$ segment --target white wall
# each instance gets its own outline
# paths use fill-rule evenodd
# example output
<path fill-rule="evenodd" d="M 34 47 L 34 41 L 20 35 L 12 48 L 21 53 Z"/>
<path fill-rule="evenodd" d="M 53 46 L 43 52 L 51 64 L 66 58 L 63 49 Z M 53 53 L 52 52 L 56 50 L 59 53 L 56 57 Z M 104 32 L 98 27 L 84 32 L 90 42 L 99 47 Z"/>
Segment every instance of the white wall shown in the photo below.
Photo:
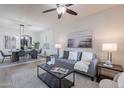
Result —
<path fill-rule="evenodd" d="M 51 29 L 47 29 L 49 30 L 41 31 L 43 32 L 39 33 L 40 37 L 40 47 L 43 48 L 44 43 L 47 43 L 45 42 L 49 43 L 49 49 L 45 50 L 47 51 L 47 55 L 49 55 L 55 53 L 56 49 L 55 51 L 54 44 L 55 44 L 54 40 L 55 42 L 54 37 L 54 31 Z M 43 49 L 43 51 L 44 51 L 44 50 Z"/>
<path fill-rule="evenodd" d="M 119 5 L 121 6 L 117 6 L 110 9 L 106 10 L 103 11 L 90 16 L 88 16 L 84 18 L 68 23 L 64 25 L 58 26 L 54 28 L 51 28 L 51 29 L 54 33 L 54 37 L 55 43 L 59 43 L 58 42 L 62 44 L 64 48 L 67 44 L 67 36 L 70 32 L 77 31 L 82 31 L 87 29 L 93 33 L 93 48 L 91 49 L 73 49 L 76 50 L 87 51 L 91 51 L 95 52 L 100 59 L 102 60 L 100 61 L 105 61 L 106 59 L 106 53 L 103 53 L 102 50 L 102 44 L 108 42 L 117 43 L 118 47 L 118 48 L 117 52 L 114 52 L 113 55 L 113 63 L 120 64 L 122 64 L 124 66 L 124 33 L 124 5 Z M 73 19 L 73 16 L 69 16 L 72 17 Z"/>

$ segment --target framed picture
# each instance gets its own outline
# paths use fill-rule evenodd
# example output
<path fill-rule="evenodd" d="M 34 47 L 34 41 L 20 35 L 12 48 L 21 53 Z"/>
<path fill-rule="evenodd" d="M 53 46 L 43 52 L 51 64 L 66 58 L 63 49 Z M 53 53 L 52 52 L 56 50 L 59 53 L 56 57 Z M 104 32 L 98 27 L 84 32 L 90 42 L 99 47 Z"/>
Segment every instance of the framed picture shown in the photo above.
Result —
<path fill-rule="evenodd" d="M 68 44 L 67 42 L 68 46 L 67 44 L 68 48 L 92 48 L 92 32 L 86 30 L 86 31 L 73 32 L 68 34 Z"/>
<path fill-rule="evenodd" d="M 4 48 L 7 49 L 15 49 L 16 47 L 16 37 L 9 36 L 5 35 L 4 38 Z"/>

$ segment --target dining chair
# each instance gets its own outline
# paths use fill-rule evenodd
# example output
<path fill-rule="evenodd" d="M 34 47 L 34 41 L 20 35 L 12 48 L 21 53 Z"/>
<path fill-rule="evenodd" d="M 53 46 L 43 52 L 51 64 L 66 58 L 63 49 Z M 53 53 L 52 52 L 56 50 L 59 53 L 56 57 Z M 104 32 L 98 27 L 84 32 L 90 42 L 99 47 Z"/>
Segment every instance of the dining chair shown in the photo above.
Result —
<path fill-rule="evenodd" d="M 26 52 L 24 50 L 20 50 L 18 54 L 19 58 L 20 58 L 26 61 Z"/>
<path fill-rule="evenodd" d="M 2 61 L 1 65 L 3 63 L 5 58 L 10 57 L 10 60 L 12 55 L 10 54 L 4 54 L 2 50 L 0 50 L 0 52 L 3 58 Z"/>
<path fill-rule="evenodd" d="M 32 58 L 33 59 L 37 59 L 38 53 L 38 51 L 34 49 L 30 52 L 31 59 Z"/>

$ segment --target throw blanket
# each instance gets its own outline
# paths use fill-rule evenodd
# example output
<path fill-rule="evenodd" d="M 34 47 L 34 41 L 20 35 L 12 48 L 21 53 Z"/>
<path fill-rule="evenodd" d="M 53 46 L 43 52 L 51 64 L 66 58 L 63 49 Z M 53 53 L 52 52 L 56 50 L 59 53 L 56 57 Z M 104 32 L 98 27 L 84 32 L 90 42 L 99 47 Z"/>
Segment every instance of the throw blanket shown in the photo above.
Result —
<path fill-rule="evenodd" d="M 89 68 L 90 61 L 79 61 L 74 65 L 74 69 L 78 69 L 76 70 L 87 72 Z"/>

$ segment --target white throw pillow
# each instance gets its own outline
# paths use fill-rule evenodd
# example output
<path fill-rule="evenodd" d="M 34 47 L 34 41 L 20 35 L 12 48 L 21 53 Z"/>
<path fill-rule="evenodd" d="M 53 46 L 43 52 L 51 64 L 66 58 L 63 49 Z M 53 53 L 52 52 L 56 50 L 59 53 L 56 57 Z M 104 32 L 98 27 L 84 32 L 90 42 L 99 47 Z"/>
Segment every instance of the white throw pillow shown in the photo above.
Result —
<path fill-rule="evenodd" d="M 68 59 L 71 60 L 76 60 L 77 62 L 78 52 L 76 52 L 72 51 L 74 52 L 70 51 L 69 54 L 69 55 Z"/>
<path fill-rule="evenodd" d="M 124 72 L 122 72 L 118 79 L 118 87 L 120 88 L 124 88 Z"/>
<path fill-rule="evenodd" d="M 93 53 L 91 52 L 84 52 L 83 51 L 81 60 L 90 61 L 91 61 L 93 57 Z"/>
<path fill-rule="evenodd" d="M 88 65 L 90 65 L 90 62 L 92 61 L 88 60 L 82 60 L 83 64 Z"/>
<path fill-rule="evenodd" d="M 88 71 L 90 62 L 85 62 L 79 61 L 75 63 L 74 68 L 75 69 L 81 71 L 87 72 Z"/>

